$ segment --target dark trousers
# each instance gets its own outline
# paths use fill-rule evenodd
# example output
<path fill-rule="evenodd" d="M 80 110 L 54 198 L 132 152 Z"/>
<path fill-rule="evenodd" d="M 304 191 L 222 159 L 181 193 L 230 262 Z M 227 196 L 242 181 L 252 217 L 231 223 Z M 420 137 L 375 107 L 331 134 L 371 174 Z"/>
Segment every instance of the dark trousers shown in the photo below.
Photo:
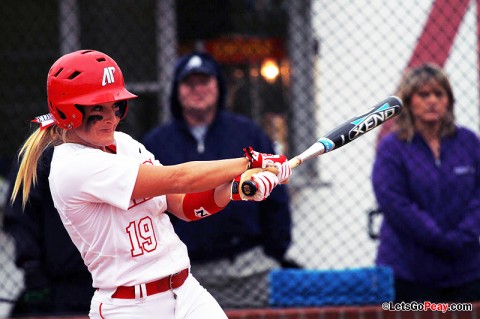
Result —
<path fill-rule="evenodd" d="M 459 286 L 451 287 L 436 287 L 431 285 L 412 282 L 397 278 L 395 278 L 395 302 L 406 301 L 404 302 L 416 301 L 421 302 L 425 301 L 436 302 L 469 302 L 480 301 L 480 280 L 476 280 Z"/>
<path fill-rule="evenodd" d="M 21 317 L 27 315 L 78 315 L 76 314 L 86 315 L 89 313 L 91 300 L 95 291 L 91 286 L 91 281 L 79 284 L 62 282 L 55 282 L 48 287 L 36 290 L 26 290 L 21 296 L 15 305 L 12 313 L 12 317 Z"/>

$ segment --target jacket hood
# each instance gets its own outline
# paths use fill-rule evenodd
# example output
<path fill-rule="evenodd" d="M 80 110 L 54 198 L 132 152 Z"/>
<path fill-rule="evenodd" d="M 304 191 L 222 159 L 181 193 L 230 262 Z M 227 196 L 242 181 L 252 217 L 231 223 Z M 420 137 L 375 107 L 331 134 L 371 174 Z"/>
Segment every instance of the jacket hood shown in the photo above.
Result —
<path fill-rule="evenodd" d="M 219 90 L 219 97 L 217 105 L 217 110 L 224 109 L 225 107 L 227 90 L 225 77 L 219 64 L 207 53 L 196 51 L 180 57 L 176 63 L 174 73 L 174 80 L 170 94 L 170 109 L 172 116 L 176 119 L 183 119 L 182 107 L 181 106 L 178 97 L 178 88 L 179 82 L 187 76 L 193 73 L 201 73 L 213 75 L 217 78 Z"/>

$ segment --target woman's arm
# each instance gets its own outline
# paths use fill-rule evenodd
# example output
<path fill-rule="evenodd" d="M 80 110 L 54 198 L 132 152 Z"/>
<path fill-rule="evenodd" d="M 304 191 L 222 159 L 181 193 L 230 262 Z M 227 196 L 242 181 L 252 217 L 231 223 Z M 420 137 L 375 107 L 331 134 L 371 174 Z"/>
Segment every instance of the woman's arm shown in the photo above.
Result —
<path fill-rule="evenodd" d="M 135 185 L 132 194 L 132 199 L 136 199 L 152 197 L 169 194 L 182 194 L 199 192 L 209 190 L 226 183 L 230 183 L 234 178 L 241 174 L 248 168 L 249 160 L 246 158 L 239 158 L 235 159 L 230 159 L 211 161 L 203 161 L 189 162 L 176 165 L 166 166 L 157 166 L 146 164 L 141 164 Z"/>
<path fill-rule="evenodd" d="M 185 194 L 168 194 L 167 197 L 167 210 L 174 215 L 179 218 L 185 221 L 191 221 L 185 214 L 183 208 Z M 215 188 L 214 192 L 214 196 L 215 204 L 219 207 L 223 208 L 228 205 L 230 201 L 231 191 L 231 181 Z"/>
<path fill-rule="evenodd" d="M 202 192 L 190 193 L 184 195 L 174 194 L 167 195 L 167 210 L 181 219 L 188 221 L 195 221 L 212 215 L 222 210 L 228 204 L 230 200 L 245 200 L 262 201 L 269 197 L 273 189 L 278 185 L 279 181 L 278 177 L 273 173 L 265 169 L 256 168 L 247 171 L 230 182 L 221 185 L 213 189 Z M 245 180 L 251 180 L 256 186 L 256 190 L 254 196 L 247 196 L 240 194 L 240 184 Z"/>

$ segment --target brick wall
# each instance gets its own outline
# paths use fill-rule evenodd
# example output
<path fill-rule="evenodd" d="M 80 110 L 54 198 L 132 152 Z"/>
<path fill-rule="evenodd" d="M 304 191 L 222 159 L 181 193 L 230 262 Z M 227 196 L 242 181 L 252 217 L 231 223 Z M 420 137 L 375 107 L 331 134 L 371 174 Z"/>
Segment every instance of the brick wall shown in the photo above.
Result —
<path fill-rule="evenodd" d="M 278 309 L 255 309 L 233 310 L 226 311 L 229 319 L 476 319 L 480 318 L 480 302 L 473 304 L 473 311 L 459 311 L 442 313 L 435 311 L 409 312 L 391 311 L 385 311 L 379 306 L 343 307 L 298 308 Z M 17 319 L 88 319 L 88 316 L 77 316 L 73 317 L 34 317 L 14 318 Z"/>
<path fill-rule="evenodd" d="M 461 311 L 444 313 L 431 311 L 413 312 L 385 311 L 379 306 L 347 307 L 332 307 L 310 308 L 269 309 L 232 310 L 227 313 L 229 319 L 438 319 L 475 319 L 480 318 L 480 303 L 474 303 L 472 311 L 460 312 Z"/>

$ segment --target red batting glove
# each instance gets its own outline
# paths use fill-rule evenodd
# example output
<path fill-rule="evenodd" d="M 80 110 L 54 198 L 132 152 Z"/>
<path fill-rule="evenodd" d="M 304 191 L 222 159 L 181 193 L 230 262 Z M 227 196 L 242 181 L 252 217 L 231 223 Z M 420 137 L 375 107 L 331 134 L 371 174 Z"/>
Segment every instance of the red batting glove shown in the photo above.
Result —
<path fill-rule="evenodd" d="M 261 153 L 254 151 L 252 147 L 250 146 L 243 149 L 245 153 L 245 157 L 249 160 L 250 165 L 249 168 L 265 168 L 269 166 L 275 166 L 274 163 L 283 163 L 287 161 L 286 156 L 282 155 L 277 155 L 265 153 Z"/>
<path fill-rule="evenodd" d="M 292 174 L 292 170 L 288 162 L 288 161 L 281 164 L 277 163 L 276 163 L 275 167 L 276 166 L 278 170 L 277 178 L 278 178 L 280 183 L 284 183 L 284 184 L 288 183 L 288 180 L 291 174 Z"/>
<path fill-rule="evenodd" d="M 273 166 L 277 168 L 278 172 L 277 176 L 280 183 L 284 183 L 288 179 L 292 172 L 287 159 L 285 155 L 278 155 L 265 153 L 261 153 L 254 151 L 252 147 L 250 146 L 243 149 L 245 153 L 245 157 L 249 160 L 249 168 L 265 168 Z"/>

